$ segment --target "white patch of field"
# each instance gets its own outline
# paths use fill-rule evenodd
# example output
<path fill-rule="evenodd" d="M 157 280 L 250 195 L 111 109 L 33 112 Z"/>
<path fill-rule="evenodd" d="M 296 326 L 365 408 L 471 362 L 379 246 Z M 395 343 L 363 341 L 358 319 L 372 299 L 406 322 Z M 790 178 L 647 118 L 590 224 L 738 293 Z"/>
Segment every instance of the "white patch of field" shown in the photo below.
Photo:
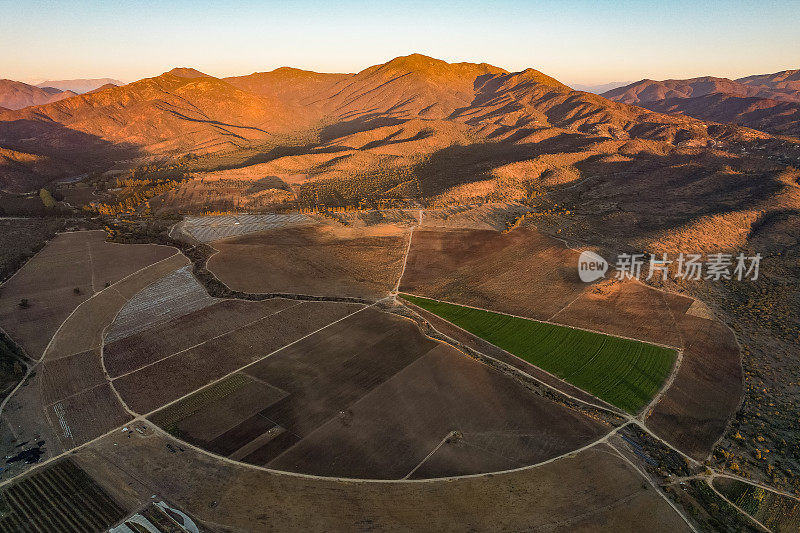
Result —
<path fill-rule="evenodd" d="M 120 311 L 107 333 L 105 342 L 110 343 L 150 328 L 155 325 L 193 312 L 220 301 L 210 296 L 192 274 L 190 266 L 186 266 L 171 273 L 147 287 L 134 296 Z"/>
<path fill-rule="evenodd" d="M 304 214 L 265 214 L 261 215 L 235 215 L 213 216 L 194 216 L 186 217 L 179 228 L 187 235 L 200 242 L 210 242 L 230 237 L 268 230 L 310 223 L 315 222 Z"/>

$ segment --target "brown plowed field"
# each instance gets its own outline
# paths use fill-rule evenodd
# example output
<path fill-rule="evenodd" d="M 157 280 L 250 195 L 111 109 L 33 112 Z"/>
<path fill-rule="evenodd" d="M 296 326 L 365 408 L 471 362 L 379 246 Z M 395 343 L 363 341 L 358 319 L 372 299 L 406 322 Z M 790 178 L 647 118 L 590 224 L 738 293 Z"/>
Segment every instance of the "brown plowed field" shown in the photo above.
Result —
<path fill-rule="evenodd" d="M 112 286 L 103 290 L 81 304 L 66 320 L 54 336 L 44 355 L 45 360 L 54 359 L 93 349 L 101 346 L 103 332 L 132 295 L 187 262 L 187 258 L 181 254 L 175 254 L 167 259 L 147 267 Z"/>
<path fill-rule="evenodd" d="M 42 397 L 45 404 L 50 404 L 79 392 L 106 382 L 100 359 L 99 348 L 80 353 L 51 360 L 46 360 L 39 369 L 42 385 Z"/>
<path fill-rule="evenodd" d="M 5 283 L 0 298 L 0 326 L 34 358 L 39 359 L 50 339 L 61 324 L 75 308 L 95 292 L 103 289 L 105 283 L 113 283 L 142 268 L 172 255 L 176 252 L 175 248 L 153 245 L 122 245 L 105 242 L 105 231 L 89 231 L 59 234 L 38 254 L 22 267 L 19 272 Z M 29 307 L 21 308 L 19 304 L 22 299 L 28 299 Z M 77 288 L 80 294 L 73 292 Z"/>
<path fill-rule="evenodd" d="M 665 300 L 664 293 L 635 281 L 607 280 L 593 285 L 583 294 L 550 319 L 554 322 L 657 343 L 677 347 L 682 345 L 681 336 L 675 323 L 673 313 Z M 671 300 L 679 309 L 686 303 L 677 299 L 684 298 L 690 305 L 691 299 L 674 295 Z"/>
<path fill-rule="evenodd" d="M 259 302 L 228 300 L 168 321 L 120 340 L 107 344 L 104 349 L 105 364 L 111 377 L 116 377 L 135 370 L 169 355 L 186 349 L 237 329 L 271 314 L 299 304 L 297 301 L 282 299 L 271 299 Z"/>
<path fill-rule="evenodd" d="M 719 321 L 684 314 L 677 322 L 686 343 L 683 354 L 683 359 L 671 387 L 667 390 L 646 419 L 646 425 L 659 436 L 685 453 L 699 460 L 703 459 L 710 453 L 715 442 L 724 432 L 729 419 L 737 409 L 743 390 L 739 348 L 733 332 Z"/>
<path fill-rule="evenodd" d="M 580 447 L 611 430 L 608 426 L 534 394 L 519 383 L 446 345 L 425 337 L 414 322 L 369 307 L 245 369 L 242 373 L 259 381 L 238 386 L 256 390 L 247 400 L 233 401 L 245 391 L 233 383 L 209 387 L 175 404 L 182 413 L 191 405 L 204 405 L 176 423 L 171 421 L 171 406 L 150 418 L 174 433 L 215 453 L 274 468 L 319 475 L 379 478 L 402 478 L 411 472 L 452 430 L 484 435 L 488 442 L 503 443 L 500 460 L 489 445 L 482 461 L 475 461 L 465 469 L 450 465 L 440 467 L 436 476 L 528 465 Z M 260 407 L 251 401 L 256 394 L 262 397 Z M 229 357 L 237 351 L 228 345 Z"/>
<path fill-rule="evenodd" d="M 410 293 L 537 319 L 548 319 L 581 294 L 587 287 L 577 276 L 577 252 L 566 248 L 560 242 L 545 236 L 532 229 L 520 228 L 505 234 L 486 230 L 426 229 L 414 230 L 409 256 L 401 285 L 401 291 Z"/>
<path fill-rule="evenodd" d="M 127 403 L 135 412 L 146 413 L 195 390 L 296 340 L 359 309 L 362 305 L 327 302 L 307 302 L 283 310 L 209 340 L 204 343 L 179 352 L 161 352 L 161 360 L 115 379 L 114 385 Z M 126 361 L 137 358 L 137 354 L 133 353 L 121 358 Z"/>
<path fill-rule="evenodd" d="M 102 333 L 105 327 L 110 324 L 119 310 L 127 301 L 113 289 L 106 289 L 80 305 L 69 317 L 55 335 L 44 354 L 44 360 L 55 359 L 92 349 L 100 346 L 102 342 Z"/>
<path fill-rule="evenodd" d="M 120 426 L 132 418 L 119 402 L 111 389 L 110 385 L 106 383 L 66 398 L 47 407 L 47 416 L 64 449 L 69 449 L 89 441 L 116 427 Z"/>
<path fill-rule="evenodd" d="M 471 433 L 482 437 L 482 448 L 478 450 L 474 462 L 463 464 L 451 461 L 438 461 L 426 469 L 426 477 L 440 477 L 509 469 L 536 463 L 573 450 L 601 437 L 611 428 L 533 394 L 512 379 L 481 364 L 445 344 L 438 344 L 421 357 L 346 408 L 343 415 L 334 418 L 266 465 L 272 468 L 319 475 L 363 478 L 400 479 L 411 473 L 419 465 L 426 466 L 425 458 L 453 431 L 466 435 L 452 439 L 457 443 L 442 445 L 433 457 L 472 441 Z"/>
<path fill-rule="evenodd" d="M 366 228 L 340 228 L 319 224 L 311 226 L 278 229 L 217 241 L 213 246 L 220 251 L 209 259 L 208 268 L 221 281 L 234 290 L 255 293 L 294 293 L 321 296 L 342 296 L 372 298 L 386 296 L 394 287 L 400 274 L 407 243 L 406 230 L 393 226 L 385 225 Z"/>
<path fill-rule="evenodd" d="M 343 482 L 283 475 L 222 462 L 213 457 L 189 449 L 173 454 L 166 446 L 168 441 L 157 435 L 142 437 L 114 433 L 77 452 L 77 461 L 121 502 L 135 492 L 143 504 L 154 494 L 169 494 L 171 503 L 200 520 L 235 530 L 280 530 L 329 531 L 333 530 L 430 531 L 640 531 L 675 533 L 689 530 L 681 518 L 628 464 L 602 445 L 539 467 L 501 474 L 448 481 L 386 483 Z"/>

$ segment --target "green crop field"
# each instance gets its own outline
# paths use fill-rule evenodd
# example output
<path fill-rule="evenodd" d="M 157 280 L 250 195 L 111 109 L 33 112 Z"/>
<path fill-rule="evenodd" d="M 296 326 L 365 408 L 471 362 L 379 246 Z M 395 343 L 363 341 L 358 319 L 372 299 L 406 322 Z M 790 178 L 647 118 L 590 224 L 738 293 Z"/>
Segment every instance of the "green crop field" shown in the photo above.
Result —
<path fill-rule="evenodd" d="M 521 318 L 403 294 L 408 301 L 437 315 L 503 349 L 630 413 L 635 413 L 646 406 L 662 385 L 669 374 L 677 355 L 675 350 L 637 341 Z"/>

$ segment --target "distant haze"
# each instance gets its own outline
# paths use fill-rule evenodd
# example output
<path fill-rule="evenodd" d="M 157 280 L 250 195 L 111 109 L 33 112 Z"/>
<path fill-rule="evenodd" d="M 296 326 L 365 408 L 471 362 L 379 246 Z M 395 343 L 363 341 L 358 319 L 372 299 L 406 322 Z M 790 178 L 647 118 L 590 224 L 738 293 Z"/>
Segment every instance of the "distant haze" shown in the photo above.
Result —
<path fill-rule="evenodd" d="M 740 0 L 695 2 L 684 0 L 669 2 L 614 0 L 600 4 L 586 0 L 521 2 L 511 0 L 447 2 L 368 2 L 348 0 L 332 3 L 302 0 L 290 4 L 276 1 L 216 3 L 206 1 L 142 2 L 124 4 L 79 0 L 50 3 L 36 1 L 16 3 L 0 0 L 0 48 L 8 52 L 0 55 L 0 78 L 32 80 L 112 77 L 128 81 L 156 75 L 178 65 L 188 65 L 215 76 L 243 75 L 287 65 L 320 72 L 356 72 L 392 57 L 417 52 L 450 61 L 483 61 L 515 72 L 531 67 L 571 84 L 596 85 L 618 80 L 686 78 L 709 75 L 731 78 L 798 67 L 800 3 L 795 0 L 748 2 Z"/>
<path fill-rule="evenodd" d="M 595 85 L 579 84 L 569 84 L 573 89 L 586 92 L 590 92 L 596 94 L 601 94 L 608 91 L 631 84 L 634 81 L 625 81 L 604 83 Z"/>
<path fill-rule="evenodd" d="M 97 78 L 95 79 L 82 79 L 60 80 L 47 80 L 37 84 L 38 87 L 51 87 L 65 91 L 69 90 L 78 94 L 82 94 L 99 88 L 109 84 L 116 85 L 123 85 L 123 82 L 110 78 Z"/>

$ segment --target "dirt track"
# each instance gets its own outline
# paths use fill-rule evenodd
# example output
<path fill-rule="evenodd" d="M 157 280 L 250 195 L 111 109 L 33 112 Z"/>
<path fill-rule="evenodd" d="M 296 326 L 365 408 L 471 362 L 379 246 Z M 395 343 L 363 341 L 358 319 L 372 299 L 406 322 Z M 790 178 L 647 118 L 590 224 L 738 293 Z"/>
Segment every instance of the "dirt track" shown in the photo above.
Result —
<path fill-rule="evenodd" d="M 539 467 L 503 474 L 448 481 L 385 483 L 345 482 L 277 474 L 233 464 L 187 449 L 170 451 L 158 435 L 128 437 L 115 433 L 78 452 L 78 460 L 117 500 L 130 502 L 145 501 L 153 494 L 169 494 L 173 503 L 202 521 L 244 530 L 291 529 L 299 528 L 310 531 L 336 530 L 435 530 L 552 531 L 559 530 L 582 531 L 613 530 L 667 532 L 688 531 L 685 522 L 632 468 L 611 449 L 602 445 Z"/>

